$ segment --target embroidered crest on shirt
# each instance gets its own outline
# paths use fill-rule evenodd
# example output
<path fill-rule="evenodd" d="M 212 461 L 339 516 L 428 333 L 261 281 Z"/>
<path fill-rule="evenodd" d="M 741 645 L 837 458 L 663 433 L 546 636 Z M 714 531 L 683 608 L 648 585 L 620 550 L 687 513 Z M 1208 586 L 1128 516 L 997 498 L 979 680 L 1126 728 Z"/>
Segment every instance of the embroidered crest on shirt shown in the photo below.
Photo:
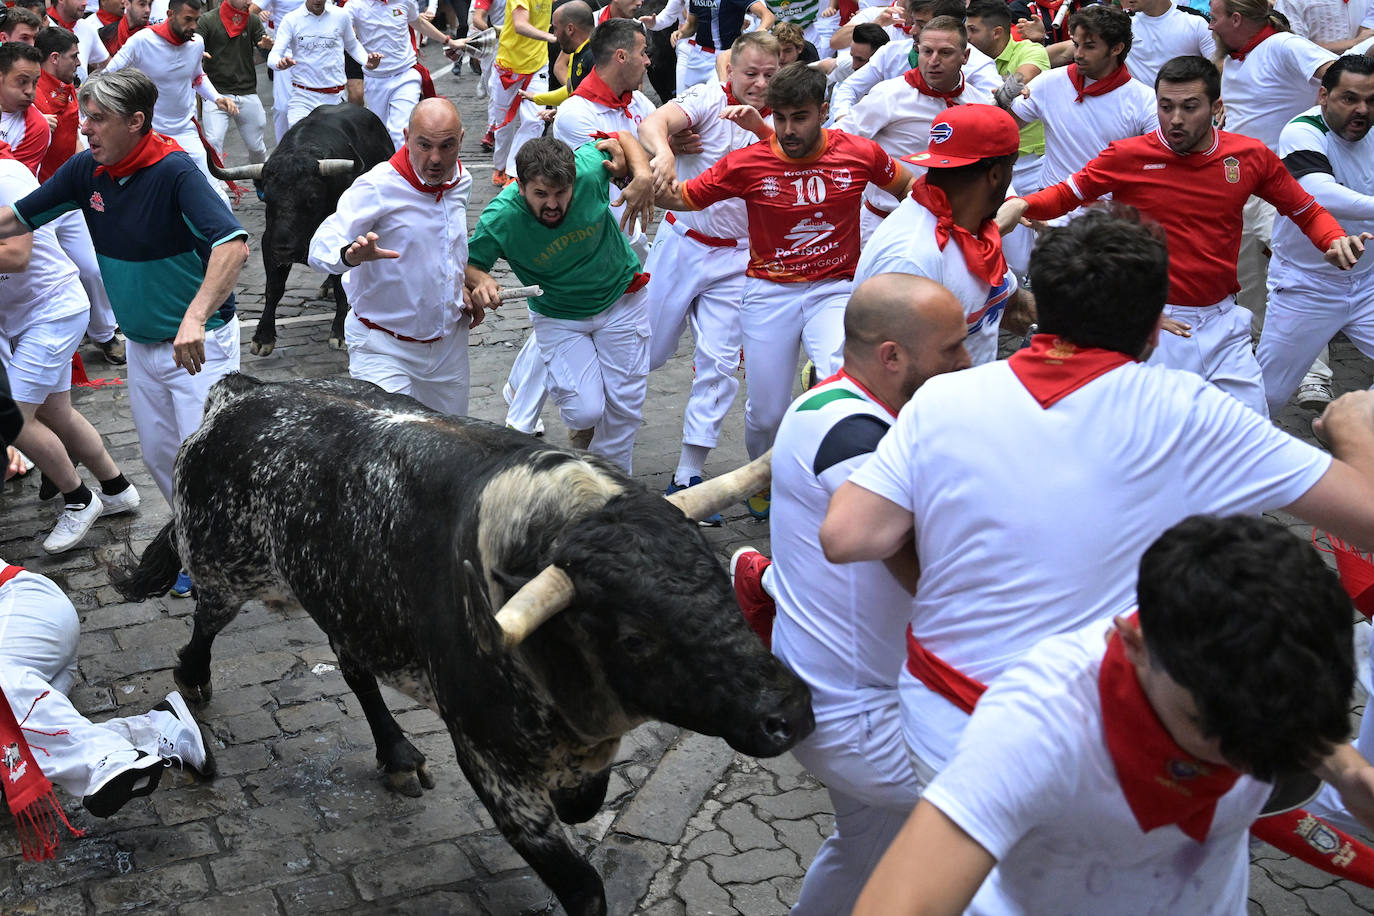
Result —
<path fill-rule="evenodd" d="M 839 190 L 843 191 L 850 187 L 853 182 L 853 178 L 849 169 L 845 168 L 833 170 L 830 176 Z"/>
<path fill-rule="evenodd" d="M 1240 178 L 1239 160 L 1235 157 L 1228 157 L 1223 160 L 1223 164 L 1225 168 L 1225 177 L 1227 182 L 1234 184 L 1239 182 Z"/>
<path fill-rule="evenodd" d="M 768 175 L 763 178 L 761 184 L 761 192 L 766 196 L 770 198 L 778 196 L 781 192 L 779 184 L 775 176 Z"/>
<path fill-rule="evenodd" d="M 89 204 L 91 209 L 98 212 L 104 212 L 105 208 L 101 194 L 98 192 L 93 192 L 90 198 Z"/>

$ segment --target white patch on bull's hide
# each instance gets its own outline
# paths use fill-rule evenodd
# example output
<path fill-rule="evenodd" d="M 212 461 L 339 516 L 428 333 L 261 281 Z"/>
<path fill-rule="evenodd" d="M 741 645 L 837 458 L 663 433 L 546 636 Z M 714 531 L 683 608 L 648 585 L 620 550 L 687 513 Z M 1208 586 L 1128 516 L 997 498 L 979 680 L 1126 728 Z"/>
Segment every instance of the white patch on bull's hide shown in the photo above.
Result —
<path fill-rule="evenodd" d="M 499 609 L 509 597 L 491 575 L 492 570 L 503 566 L 508 555 L 516 545 L 529 543 L 530 529 L 535 519 L 561 518 L 571 522 L 603 507 L 610 498 L 623 492 L 623 485 L 587 461 L 571 458 L 547 470 L 536 470 L 527 463 L 511 467 L 494 476 L 483 489 L 479 503 L 478 546 L 493 607 Z"/>
<path fill-rule="evenodd" d="M 409 667 L 394 671 L 376 674 L 378 681 L 413 699 L 437 714 L 441 713 L 428 674 L 418 667 Z"/>

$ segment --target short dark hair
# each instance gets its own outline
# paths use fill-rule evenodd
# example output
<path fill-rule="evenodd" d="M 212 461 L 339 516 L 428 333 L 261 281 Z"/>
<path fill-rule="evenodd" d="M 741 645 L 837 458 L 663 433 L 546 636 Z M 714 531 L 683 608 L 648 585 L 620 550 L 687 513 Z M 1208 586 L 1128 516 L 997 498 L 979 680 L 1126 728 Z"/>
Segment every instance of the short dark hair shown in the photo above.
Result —
<path fill-rule="evenodd" d="M 40 30 L 35 39 L 35 45 L 41 56 L 42 60 L 47 60 L 50 55 L 55 53 L 60 55 L 66 53 L 72 47 L 77 45 L 79 41 L 72 31 L 60 27 L 54 26 Z"/>
<path fill-rule="evenodd" d="M 9 34 L 18 26 L 25 25 L 31 26 L 36 31 L 42 28 L 43 20 L 32 10 L 17 5 L 8 9 L 3 17 L 0 17 L 0 31 Z"/>
<path fill-rule="evenodd" d="M 184 6 L 198 12 L 204 10 L 205 6 L 204 0 L 169 0 L 169 4 L 168 9 L 169 15 L 176 10 Z"/>
<path fill-rule="evenodd" d="M 1347 73 L 1357 76 L 1365 76 L 1374 75 L 1374 60 L 1365 55 L 1353 55 L 1347 54 L 1333 61 L 1324 73 L 1321 83 L 1322 87 L 1329 92 L 1333 91 L 1339 83 L 1342 74 Z"/>
<path fill-rule="evenodd" d="M 927 32 L 952 32 L 958 34 L 962 43 L 967 47 L 967 30 L 962 16 L 957 17 L 938 15 L 925 24 L 921 32 L 922 36 Z"/>
<path fill-rule="evenodd" d="M 826 75 L 799 60 L 778 69 L 768 86 L 766 100 L 768 107 L 775 109 L 782 107 L 789 108 L 805 107 L 813 104 L 819 107 L 824 105 L 827 82 Z"/>
<path fill-rule="evenodd" d="M 0 44 L 0 74 L 7 74 L 18 60 L 29 61 L 41 65 L 44 58 L 36 47 L 22 42 L 6 41 Z M 13 20 L 9 18 L 6 22 L 6 27 Z M 10 11 L 12 17 L 13 10 Z"/>
<path fill-rule="evenodd" d="M 596 68 L 609 64 L 617 50 L 631 51 L 634 47 L 634 39 L 635 35 L 644 36 L 644 27 L 636 20 L 613 18 L 595 27 L 589 40 L 589 48 Z"/>
<path fill-rule="evenodd" d="M 15 8 L 20 8 L 32 12 L 39 21 L 39 28 L 45 17 L 47 6 L 45 0 L 16 0 Z"/>
<path fill-rule="evenodd" d="M 946 16 L 951 16 L 962 21 L 966 13 L 964 0 L 908 0 L 907 9 L 913 12 L 922 12 L 931 9 L 933 17 Z"/>
<path fill-rule="evenodd" d="M 1170 528 L 1146 550 L 1140 562 L 1138 585 L 1139 621 L 1151 662 L 1193 695 L 1204 734 L 1219 740 L 1222 756 L 1231 764 L 1266 782 L 1311 768 L 1350 735 L 1349 711 L 1355 676 L 1352 603 L 1335 575 L 1309 546 L 1281 526 L 1260 518 L 1193 516 Z"/>
<path fill-rule="evenodd" d="M 1000 27 L 1010 30 L 1013 21 L 1008 4 L 1002 0 L 973 0 L 966 9 L 966 18 L 978 18 L 992 27 Z"/>
<path fill-rule="evenodd" d="M 1168 255 L 1163 233 L 1156 224 L 1144 225 L 1134 209 L 1117 203 L 1094 207 L 1061 227 L 1050 228 L 1042 234 L 1030 256 L 1029 267 L 1040 331 L 1057 335 L 1081 347 L 1100 347 L 1135 357 L 1141 355 L 1168 298 Z"/>
<path fill-rule="evenodd" d="M 1154 87 L 1157 91 L 1160 84 L 1166 82 L 1175 84 L 1202 81 L 1208 100 L 1214 103 L 1221 97 L 1221 76 L 1217 67 L 1207 58 L 1196 55 L 1188 55 L 1173 58 L 1166 62 L 1157 73 Z"/>
<path fill-rule="evenodd" d="M 1125 62 L 1132 44 L 1131 20 L 1129 15 L 1118 8 L 1102 4 L 1095 4 L 1082 8 L 1071 16 L 1067 23 L 1067 34 L 1072 35 L 1075 30 L 1081 27 L 1090 34 L 1098 36 L 1110 47 L 1120 43 L 1123 47 L 1117 62 Z"/>
<path fill-rule="evenodd" d="M 875 51 L 890 41 L 890 37 L 885 29 L 875 23 L 868 22 L 857 25 L 852 32 L 851 43 L 861 43 L 867 45 Z"/>
<path fill-rule="evenodd" d="M 529 141 L 522 146 L 516 156 L 516 171 L 522 182 L 542 178 L 551 186 L 561 188 L 571 186 L 576 178 L 576 160 L 572 149 L 565 143 L 552 137 L 540 137 Z"/>

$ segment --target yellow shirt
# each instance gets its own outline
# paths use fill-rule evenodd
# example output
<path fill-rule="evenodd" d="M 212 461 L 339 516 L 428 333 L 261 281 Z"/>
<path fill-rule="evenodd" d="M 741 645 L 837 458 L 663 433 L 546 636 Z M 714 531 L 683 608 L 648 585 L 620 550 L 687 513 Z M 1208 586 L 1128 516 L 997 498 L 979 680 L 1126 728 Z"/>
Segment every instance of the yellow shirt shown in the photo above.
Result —
<path fill-rule="evenodd" d="M 533 27 L 547 32 L 551 25 L 552 0 L 510 0 L 499 38 L 496 64 L 519 74 L 532 74 L 546 68 L 549 62 L 548 44 L 542 40 L 519 35 L 514 28 L 514 9 L 523 7 L 528 11 L 530 23 Z"/>

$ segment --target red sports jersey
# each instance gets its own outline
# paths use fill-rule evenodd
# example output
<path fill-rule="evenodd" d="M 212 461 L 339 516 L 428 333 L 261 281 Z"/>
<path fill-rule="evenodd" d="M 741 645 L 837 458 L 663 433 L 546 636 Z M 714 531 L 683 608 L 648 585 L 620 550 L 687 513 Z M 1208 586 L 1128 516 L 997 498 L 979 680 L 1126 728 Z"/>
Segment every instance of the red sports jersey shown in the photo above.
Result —
<path fill-rule="evenodd" d="M 45 181 L 68 159 L 76 153 L 79 113 L 79 107 L 76 100 L 76 87 L 60 81 L 45 70 L 40 75 L 33 107 L 43 114 L 57 116 L 57 125 L 52 134 L 51 141 L 41 162 L 37 176 L 40 182 Z"/>
<path fill-rule="evenodd" d="M 788 158 L 774 138 L 729 153 L 704 173 L 682 185 L 682 195 L 693 209 L 703 209 L 726 198 L 743 198 L 748 216 L 750 248 L 749 276 L 781 283 L 853 278 L 860 251 L 859 232 L 859 206 L 866 183 L 872 182 L 894 193 L 901 167 L 876 142 L 839 131 L 824 130 L 820 152 L 803 159 Z"/>
<path fill-rule="evenodd" d="M 1322 252 L 1345 233 L 1332 216 L 1293 179 L 1276 154 L 1256 139 L 1217 130 L 1208 151 L 1180 155 L 1170 150 L 1159 131 L 1114 142 L 1069 179 L 1025 198 L 1029 205 L 1025 215 L 1032 219 L 1051 219 L 1109 193 L 1116 202 L 1133 206 L 1159 223 L 1165 231 L 1169 254 L 1169 304 L 1198 307 L 1211 306 L 1239 290 L 1236 269 L 1241 240 L 1244 204 L 1251 195 L 1263 198 L 1296 223 Z"/>

